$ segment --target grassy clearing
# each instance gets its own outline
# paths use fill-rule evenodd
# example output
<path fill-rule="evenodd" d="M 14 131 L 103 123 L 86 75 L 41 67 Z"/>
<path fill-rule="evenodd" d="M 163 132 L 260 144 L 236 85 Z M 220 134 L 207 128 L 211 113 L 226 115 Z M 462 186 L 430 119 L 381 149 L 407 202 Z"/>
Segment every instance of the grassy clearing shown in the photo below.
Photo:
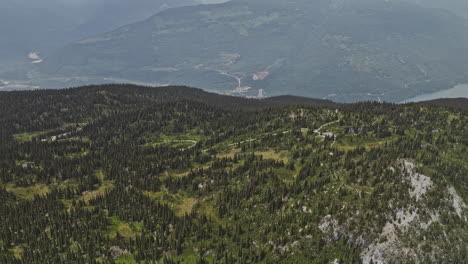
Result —
<path fill-rule="evenodd" d="M 167 201 L 172 198 L 170 194 L 169 194 L 165 191 L 153 192 L 147 191 L 143 191 L 144 195 L 151 199 L 151 200 L 159 202 L 166 201 Z"/>
<path fill-rule="evenodd" d="M 187 172 L 176 173 L 170 174 L 170 176 L 178 178 L 183 177 L 185 177 L 189 175 L 190 173 L 190 171 L 185 171 Z"/>
<path fill-rule="evenodd" d="M 284 182 L 288 184 L 292 183 L 298 173 L 299 169 L 297 168 L 294 170 L 290 170 L 286 168 L 273 168 L 272 171 Z"/>
<path fill-rule="evenodd" d="M 103 181 L 105 181 L 105 177 L 104 173 L 102 169 L 97 169 L 95 173 L 97 178 L 102 182 Z"/>
<path fill-rule="evenodd" d="M 144 147 L 155 147 L 164 145 L 168 145 L 174 148 L 182 148 L 180 149 L 192 147 L 194 144 L 195 143 L 187 142 L 151 142 L 145 144 Z"/>
<path fill-rule="evenodd" d="M 233 148 L 226 152 L 221 153 L 215 156 L 218 158 L 234 158 L 234 157 L 236 154 L 241 152 L 241 148 Z"/>
<path fill-rule="evenodd" d="M 191 170 L 167 170 L 160 175 L 164 178 L 163 179 L 170 177 L 175 177 L 177 178 L 181 177 L 185 177 L 189 175 Z M 209 162 L 203 166 L 203 164 L 200 164 L 194 163 L 193 168 L 193 170 L 200 169 L 208 169 L 210 166 L 212 162 Z"/>
<path fill-rule="evenodd" d="M 207 201 L 203 201 L 198 203 L 200 207 L 199 206 L 198 212 L 201 214 L 206 216 L 214 221 L 218 224 L 220 225 L 224 225 L 226 224 L 226 220 L 219 218 L 217 213 L 213 206 Z"/>
<path fill-rule="evenodd" d="M 12 193 L 19 198 L 28 200 L 32 200 L 37 195 L 42 195 L 47 194 L 50 190 L 48 186 L 43 184 L 37 184 L 32 186 L 24 187 L 17 187 L 12 184 L 6 186 L 7 191 Z"/>
<path fill-rule="evenodd" d="M 183 216 L 190 213 L 199 200 L 179 194 L 174 194 L 176 195 L 171 194 L 166 191 L 154 192 L 145 191 L 144 194 L 152 200 L 156 202 L 165 204 L 169 206 L 172 210 L 176 216 Z"/>
<path fill-rule="evenodd" d="M 347 136 L 348 137 L 339 138 L 336 143 L 335 145 L 338 149 L 346 151 L 349 150 L 353 150 L 359 147 L 363 147 L 367 149 L 378 147 L 384 145 L 385 143 L 393 141 L 397 139 L 397 137 L 395 136 L 387 138 L 382 139 L 372 138 L 366 138 Z"/>
<path fill-rule="evenodd" d="M 85 137 L 72 137 L 64 140 L 75 141 L 79 141 L 87 143 L 91 142 L 92 141 L 88 138 L 90 137 L 83 136 Z"/>
<path fill-rule="evenodd" d="M 196 264 L 199 259 L 199 257 L 195 252 L 191 251 L 186 251 L 181 255 L 176 257 L 175 261 L 181 261 L 181 263 L 186 264 Z"/>
<path fill-rule="evenodd" d="M 105 175 L 101 169 L 100 169 L 96 171 L 96 175 L 97 177 L 101 182 L 101 184 L 97 190 L 84 192 L 81 197 L 80 199 L 87 203 L 91 200 L 102 194 L 103 194 L 107 191 L 112 189 L 114 186 L 112 182 L 105 179 Z"/>
<path fill-rule="evenodd" d="M 89 151 L 85 151 L 77 153 L 72 153 L 65 156 L 66 158 L 71 159 L 75 159 L 86 156 L 89 154 Z"/>
<path fill-rule="evenodd" d="M 22 257 L 23 251 L 24 253 L 23 245 L 18 245 L 11 249 L 10 250 L 13 255 L 16 259 L 21 259 Z"/>
<path fill-rule="evenodd" d="M 192 212 L 193 207 L 197 204 L 198 201 L 196 199 L 192 198 L 187 198 L 183 200 L 182 201 L 182 202 L 176 205 L 175 208 L 175 214 L 178 216 L 183 216 Z"/>
<path fill-rule="evenodd" d="M 168 254 L 175 259 L 173 260 L 177 263 L 186 264 L 195 264 L 199 263 L 200 256 L 191 249 L 187 249 L 189 250 L 185 250 L 182 254 L 177 256 L 175 252 Z M 205 256 L 205 260 L 210 264 L 213 259 L 213 257 L 209 255 L 207 256 Z"/>
<path fill-rule="evenodd" d="M 139 223 L 127 223 L 120 220 L 117 216 L 112 216 L 114 217 L 110 217 L 111 223 L 109 227 L 108 228 L 107 234 L 108 234 L 110 238 L 114 238 L 118 235 L 122 237 L 131 239 L 135 238 L 137 234 L 141 231 L 141 224 Z"/>
<path fill-rule="evenodd" d="M 256 155 L 262 155 L 264 159 L 273 159 L 287 163 L 289 160 L 287 156 L 288 154 L 289 153 L 285 151 L 277 152 L 271 149 L 270 149 L 266 151 L 255 152 Z"/>
<path fill-rule="evenodd" d="M 14 139 L 20 143 L 33 141 L 31 140 L 35 137 L 36 137 L 52 132 L 55 130 L 59 129 L 58 128 L 56 129 L 50 129 L 46 130 L 29 132 L 21 133 L 13 135 Z M 64 124 L 61 128 L 67 128 L 77 125 L 74 123 L 66 123 L 68 124 Z M 83 127 L 88 123 L 79 123 L 78 125 L 82 127 Z M 89 140 L 89 138 L 84 139 L 84 138 L 80 140 L 86 141 L 84 140 Z"/>
<path fill-rule="evenodd" d="M 347 189 L 352 192 L 362 192 L 367 194 L 371 194 L 373 192 L 374 188 L 369 186 L 360 185 L 356 184 L 342 184 L 341 186 Z"/>
<path fill-rule="evenodd" d="M 187 133 L 179 135 L 173 135 L 157 134 L 153 134 L 147 135 L 144 137 L 147 143 L 147 144 L 158 143 L 162 143 L 162 141 L 166 140 L 170 141 L 171 140 L 177 141 L 178 140 L 193 140 L 199 142 L 202 140 L 201 132 L 193 131 Z"/>
<path fill-rule="evenodd" d="M 286 151 L 282 151 L 278 152 L 272 149 L 266 149 L 268 150 L 260 151 L 255 151 L 254 154 L 263 156 L 264 159 L 273 159 L 287 163 L 289 161 L 288 157 L 287 157 L 289 153 Z M 215 156 L 218 158 L 234 158 L 236 154 L 241 153 L 241 148 L 234 148 L 227 151 L 223 152 Z"/>
<path fill-rule="evenodd" d="M 35 137 L 37 137 L 46 134 L 54 130 L 44 130 L 42 131 L 27 132 L 13 135 L 14 138 L 17 142 L 21 143 L 33 141 L 31 140 Z"/>
<path fill-rule="evenodd" d="M 144 191 L 144 195 L 146 196 L 155 202 L 167 205 L 176 215 L 178 210 L 177 206 L 182 203 L 183 199 L 185 199 L 185 198 L 178 194 L 174 195 L 165 190 L 161 190 L 163 191 L 156 192 Z"/>
<path fill-rule="evenodd" d="M 118 264 L 136 264 L 137 262 L 134 257 L 133 255 L 128 254 L 124 254 L 120 256 L 115 260 L 115 263 Z"/>
<path fill-rule="evenodd" d="M 81 198 L 84 202 L 88 203 L 91 200 L 102 194 L 104 194 L 107 190 L 111 190 L 114 186 L 112 182 L 108 181 L 103 181 L 101 186 L 96 190 L 92 191 L 87 191 L 82 194 Z"/>

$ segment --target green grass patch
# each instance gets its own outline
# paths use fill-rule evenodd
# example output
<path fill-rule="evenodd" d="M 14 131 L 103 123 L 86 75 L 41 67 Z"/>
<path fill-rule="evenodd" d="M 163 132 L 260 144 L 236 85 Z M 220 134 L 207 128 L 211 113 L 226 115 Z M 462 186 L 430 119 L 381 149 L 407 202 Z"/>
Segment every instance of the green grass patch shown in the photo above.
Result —
<path fill-rule="evenodd" d="M 147 143 L 143 146 L 146 147 L 155 147 L 159 146 L 168 145 L 174 148 L 188 148 L 194 145 L 194 143 L 188 142 L 167 142 L 162 141 L 158 142 L 153 142 Z"/>
<path fill-rule="evenodd" d="M 129 254 L 124 254 L 120 256 L 115 260 L 115 263 L 118 264 L 136 264 L 137 262 L 134 257 L 133 255 Z"/>
<path fill-rule="evenodd" d="M 204 202 L 199 202 L 197 208 L 198 206 L 198 213 L 202 214 L 210 218 L 218 224 L 221 225 L 225 225 L 227 220 L 219 218 L 217 213 L 213 206 L 207 201 L 202 201 Z"/>
<path fill-rule="evenodd" d="M 192 250 L 185 250 L 182 254 L 173 258 L 176 261 L 180 261 L 180 263 L 185 264 L 196 264 L 199 259 L 199 256 Z"/>
<path fill-rule="evenodd" d="M 286 164 L 289 160 L 287 156 L 288 154 L 289 153 L 285 151 L 277 152 L 271 149 L 267 149 L 269 150 L 263 151 L 255 152 L 255 155 L 262 155 L 263 157 L 263 159 L 272 159 L 280 161 L 282 161 Z"/>
<path fill-rule="evenodd" d="M 46 134 L 54 130 L 44 130 L 42 131 L 27 132 L 13 135 L 14 138 L 17 142 L 21 143 L 33 141 L 31 140 L 35 137 L 37 137 Z"/>
<path fill-rule="evenodd" d="M 5 187 L 7 191 L 12 193 L 19 198 L 28 200 L 32 200 L 37 195 L 42 195 L 47 194 L 50 190 L 48 186 L 43 184 L 37 184 L 32 186 L 24 187 L 17 187 L 12 184 L 10 184 Z"/>
<path fill-rule="evenodd" d="M 125 238 L 132 239 L 141 231 L 142 227 L 143 226 L 139 223 L 128 223 L 121 221 L 117 216 L 114 216 L 110 217 L 111 224 L 108 228 L 107 234 L 108 234 L 110 238 L 114 238 L 118 235 Z"/>
<path fill-rule="evenodd" d="M 86 156 L 89 154 L 89 151 L 82 151 L 84 152 L 75 153 L 67 154 L 65 157 L 69 159 L 75 159 Z"/>
<path fill-rule="evenodd" d="M 192 198 L 185 198 L 187 199 L 183 199 L 180 203 L 175 206 L 175 214 L 178 216 L 183 216 L 186 214 L 187 214 L 191 213 L 193 208 L 198 201 L 196 199 Z"/>
<path fill-rule="evenodd" d="M 144 191 L 144 194 L 152 200 L 156 202 L 168 205 L 172 210 L 176 216 L 183 216 L 190 213 L 194 207 L 198 202 L 198 200 L 190 197 L 187 197 L 183 194 L 172 194 L 166 191 L 154 192 Z"/>
<path fill-rule="evenodd" d="M 363 137 L 345 136 L 347 137 L 342 137 L 337 140 L 335 145 L 338 149 L 343 150 L 353 150 L 359 147 L 363 147 L 367 149 L 378 147 L 385 144 L 386 142 L 390 142 L 396 140 L 398 136 L 394 136 L 386 138 L 380 139 L 373 137 Z"/>
<path fill-rule="evenodd" d="M 90 137 L 83 136 L 85 137 L 72 137 L 65 140 L 74 141 L 79 141 L 87 143 L 91 142 L 92 141 L 88 138 Z"/>
<path fill-rule="evenodd" d="M 24 253 L 23 245 L 19 245 L 17 246 L 13 247 L 15 248 L 10 249 L 10 251 L 16 259 L 21 259 L 22 257 L 23 251 Z"/>
<path fill-rule="evenodd" d="M 234 158 L 236 154 L 241 153 L 241 148 L 233 148 L 226 151 L 224 151 L 221 153 L 216 155 L 217 158 Z"/>
<path fill-rule="evenodd" d="M 153 200 L 159 202 L 164 201 L 168 201 L 168 199 L 171 199 L 171 195 L 167 192 L 165 191 L 153 192 L 147 191 L 143 191 L 144 195 Z"/>
<path fill-rule="evenodd" d="M 106 179 L 102 169 L 98 169 L 95 173 L 97 178 L 101 181 L 101 183 L 97 189 L 92 191 L 87 191 L 82 194 L 81 199 L 87 203 L 98 196 L 103 194 L 107 191 L 112 189 L 114 186 L 113 182 Z"/>
<path fill-rule="evenodd" d="M 104 194 L 107 190 L 111 190 L 114 186 L 112 182 L 110 181 L 104 180 L 97 190 L 91 191 L 87 191 L 82 194 L 81 199 L 87 203 L 91 200 L 99 196 L 100 195 Z"/>
<path fill-rule="evenodd" d="M 290 170 L 286 168 L 273 168 L 272 170 L 274 173 L 276 175 L 281 179 L 284 181 L 288 182 L 294 180 L 295 176 L 297 173 L 297 167 L 296 170 Z"/>
<path fill-rule="evenodd" d="M 147 135 L 144 137 L 147 142 L 154 142 L 168 140 L 191 140 L 200 141 L 204 138 L 203 137 L 199 131 L 189 131 L 189 132 L 182 134 L 173 135 L 159 134 L 151 134 Z"/>

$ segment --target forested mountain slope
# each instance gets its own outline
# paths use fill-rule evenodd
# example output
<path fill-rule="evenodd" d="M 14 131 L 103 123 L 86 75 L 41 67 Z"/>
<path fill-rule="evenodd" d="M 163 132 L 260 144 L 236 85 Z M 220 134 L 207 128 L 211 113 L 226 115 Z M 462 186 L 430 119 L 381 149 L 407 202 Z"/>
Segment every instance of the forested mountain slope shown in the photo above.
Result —
<path fill-rule="evenodd" d="M 405 1 L 421 5 L 422 6 L 432 8 L 436 8 L 446 10 L 451 12 L 459 16 L 464 18 L 468 18 L 468 2 L 464 0 L 447 0 L 443 1 L 437 0 L 403 0 Z M 400 0 L 395 0 L 398 1 Z"/>
<path fill-rule="evenodd" d="M 147 20 L 120 28 L 114 31 L 73 43 L 53 53 L 26 76 L 43 87 L 61 87 L 90 82 L 136 82 L 158 84 L 178 84 L 200 87 L 224 93 L 254 96 L 291 94 L 344 101 L 374 100 L 399 101 L 421 94 L 449 88 L 453 85 L 467 80 L 468 24 L 466 20 L 442 9 L 430 8 L 405 1 L 359 0 L 342 1 L 318 0 L 234 0 L 223 4 L 176 8 L 155 15 Z"/>
<path fill-rule="evenodd" d="M 156 88 L 106 85 L 71 89 L 0 93 L 0 254 L 0 263 L 326 263 L 463 263 L 468 257 L 468 178 L 468 118 L 466 110 L 419 104 L 402 105 L 371 103 L 318 105 L 303 98 L 286 97 L 260 101 L 209 94 L 200 90 L 181 87 Z"/>
<path fill-rule="evenodd" d="M 38 1 L 30 0 L 1 0 L 0 5 L 0 34 L 3 38 L 0 42 L 0 71 L 6 63 L 10 69 L 15 63 L 24 62 L 30 63 L 39 59 L 28 59 L 28 53 L 33 52 L 39 57 L 44 58 L 52 51 L 68 43 L 107 32 L 128 24 L 143 20 L 163 10 L 170 8 L 203 3 L 218 3 L 223 1 L 217 0 L 139 0 L 135 1 L 127 0 L 42 0 Z"/>
<path fill-rule="evenodd" d="M 419 103 L 427 105 L 432 105 L 448 107 L 454 107 L 468 109 L 468 99 L 466 98 L 440 98 L 442 99 L 438 99 L 422 102 Z"/>

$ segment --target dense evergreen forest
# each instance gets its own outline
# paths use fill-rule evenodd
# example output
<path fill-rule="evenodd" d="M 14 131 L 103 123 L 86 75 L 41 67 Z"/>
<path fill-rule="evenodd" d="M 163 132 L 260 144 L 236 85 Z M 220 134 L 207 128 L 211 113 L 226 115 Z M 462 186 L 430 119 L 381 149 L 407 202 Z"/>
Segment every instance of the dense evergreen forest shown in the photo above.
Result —
<path fill-rule="evenodd" d="M 259 100 L 223 96 L 185 87 L 150 88 L 127 85 L 105 85 L 69 89 L 0 93 L 0 263 L 223 263 L 466 263 L 468 252 L 468 118 L 466 108 L 442 106 L 451 103 L 397 105 L 384 103 L 337 104 L 327 101 L 292 97 L 281 97 Z"/>

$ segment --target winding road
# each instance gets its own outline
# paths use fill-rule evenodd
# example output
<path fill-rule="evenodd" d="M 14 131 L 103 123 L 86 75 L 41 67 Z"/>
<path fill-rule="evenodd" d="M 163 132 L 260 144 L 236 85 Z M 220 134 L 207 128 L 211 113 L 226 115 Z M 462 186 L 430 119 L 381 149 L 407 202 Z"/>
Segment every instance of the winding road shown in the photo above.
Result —
<path fill-rule="evenodd" d="M 159 142 L 172 143 L 192 143 L 194 144 L 186 148 L 182 148 L 179 150 L 184 151 L 190 149 L 194 147 L 198 144 L 198 141 L 192 140 L 163 140 Z"/>
<path fill-rule="evenodd" d="M 189 146 L 190 147 L 179 149 L 183 151 L 190 149 L 194 147 L 198 144 L 198 141 L 192 140 L 163 140 L 160 142 L 173 143 L 177 143 L 186 142 L 193 143 L 193 145 Z M 228 146 L 235 146 L 239 144 L 249 143 L 255 141 L 260 140 L 268 136 L 269 135 L 265 135 L 265 136 L 248 139 L 238 142 L 225 145 Z M 324 127 L 330 125 L 334 123 L 339 122 L 339 120 L 335 120 L 335 121 L 330 122 L 323 125 L 313 132 L 324 138 L 325 136 L 321 135 L 321 134 L 320 130 Z M 282 132 L 282 134 L 286 134 L 292 132 L 289 130 L 287 131 Z M 273 133 L 272 136 L 276 136 L 279 134 L 277 133 Z M 335 139 L 331 146 L 332 146 L 336 143 L 336 139 Z M 202 150 L 202 152 L 206 152 L 210 149 L 204 149 L 206 150 Z"/>

